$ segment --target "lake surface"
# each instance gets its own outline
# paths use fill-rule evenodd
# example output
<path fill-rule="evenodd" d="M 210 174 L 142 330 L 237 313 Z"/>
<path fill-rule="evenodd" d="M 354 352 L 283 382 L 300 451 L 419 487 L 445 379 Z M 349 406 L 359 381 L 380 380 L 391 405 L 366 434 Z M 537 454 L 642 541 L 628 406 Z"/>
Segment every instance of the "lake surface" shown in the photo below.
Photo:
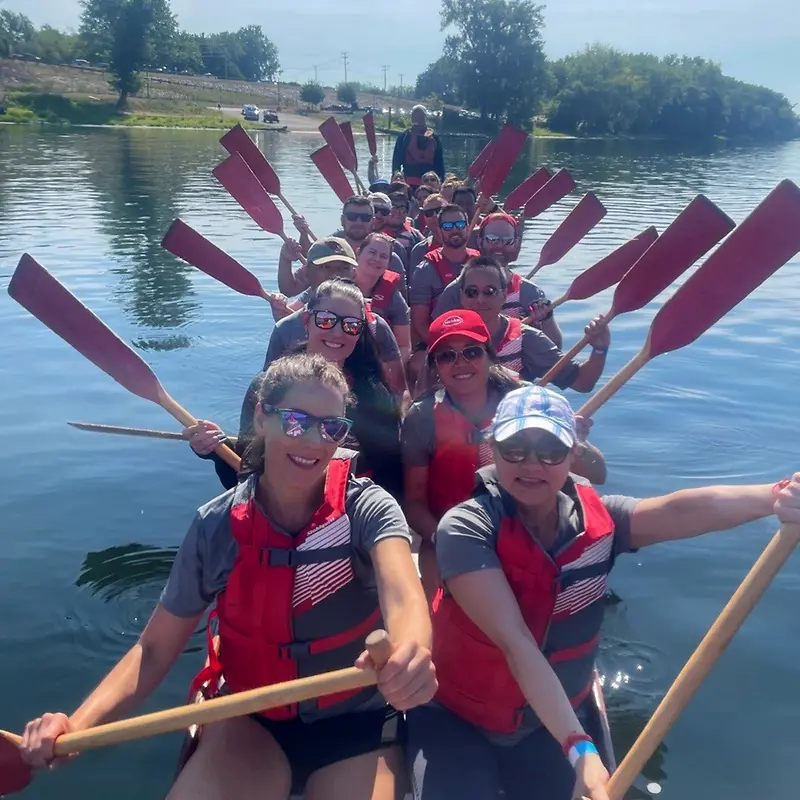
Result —
<path fill-rule="evenodd" d="M 150 613 L 195 508 L 221 491 L 210 464 L 197 459 L 185 444 L 87 433 L 66 426 L 67 419 L 174 430 L 180 427 L 158 407 L 127 393 L 12 301 L 5 291 L 20 254 L 30 252 L 146 358 L 169 393 L 190 411 L 235 432 L 243 392 L 261 364 L 273 322 L 266 302 L 241 296 L 162 251 L 159 241 L 178 215 L 256 272 L 267 287 L 273 289 L 280 242 L 259 230 L 214 180 L 210 171 L 224 156 L 218 133 L 156 130 L 89 130 L 56 132 L 0 127 L 0 429 L 3 433 L 0 581 L 2 728 L 16 730 L 45 710 L 72 710 L 135 640 Z M 608 492 L 642 496 L 716 483 L 773 482 L 800 467 L 795 413 L 800 395 L 800 261 L 787 265 L 697 343 L 653 361 L 596 415 L 593 437 L 609 463 Z M 791 797 L 796 790 L 798 622 L 799 558 L 784 570 L 645 771 L 648 778 L 662 782 L 664 799 Z M 772 519 L 724 534 L 663 546 L 621 560 L 614 572 L 601 660 L 618 754 L 628 747 L 683 664 L 778 526 Z M 560 295 L 578 273 L 649 224 L 663 229 L 696 193 L 704 192 L 738 222 L 785 176 L 800 182 L 800 142 L 761 148 L 689 147 L 674 144 L 541 140 L 532 145 L 513 177 L 521 180 L 534 166 L 569 167 L 582 192 L 593 189 L 610 210 L 605 220 L 559 264 L 542 270 L 539 281 L 551 297 Z M 121 800 L 164 797 L 174 769 L 178 735 L 89 754 L 60 772 L 37 777 L 26 798 L 111 797 Z M 337 228 L 340 205 L 309 159 L 319 137 L 264 134 L 259 142 L 282 178 L 284 193 L 321 235 Z M 639 350 L 655 311 L 669 291 L 656 304 L 615 321 L 607 374 L 613 374 Z M 199 636 L 148 705 L 148 709 L 183 703 L 189 680 L 203 662 Z M 527 227 L 520 264 L 533 265 L 542 243 L 581 195 L 577 192 Z M 591 316 L 609 308 L 610 291 L 592 300 L 567 304 L 557 312 L 569 346 Z M 450 138 L 447 166 L 462 173 L 482 142 Z M 366 145 L 359 139 L 361 164 L 367 164 Z M 380 141 L 386 161 L 392 143 Z"/>

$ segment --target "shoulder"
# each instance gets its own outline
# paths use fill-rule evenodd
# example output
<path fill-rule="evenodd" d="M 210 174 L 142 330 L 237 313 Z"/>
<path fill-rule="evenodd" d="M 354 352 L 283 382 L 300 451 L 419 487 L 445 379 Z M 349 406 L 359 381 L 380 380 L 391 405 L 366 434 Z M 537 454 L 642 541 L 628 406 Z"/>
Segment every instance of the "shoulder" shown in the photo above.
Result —
<path fill-rule="evenodd" d="M 346 512 L 350 521 L 353 539 L 357 546 L 362 546 L 369 549 L 381 539 L 397 537 L 411 541 L 408 525 L 398 502 L 383 488 L 374 483 L 371 479 L 363 477 L 359 478 L 351 477 L 348 482 L 346 497 Z"/>
<path fill-rule="evenodd" d="M 411 404 L 406 415 L 408 416 L 412 415 L 418 417 L 432 414 L 436 400 L 436 394 L 433 392 L 429 392 L 424 395 Z"/>
<path fill-rule="evenodd" d="M 305 309 L 300 309 L 293 312 L 276 323 L 273 333 L 278 332 L 285 334 L 290 332 L 299 325 L 302 326 L 302 316 Z"/>
<path fill-rule="evenodd" d="M 446 512 L 440 521 L 436 531 L 437 545 L 443 540 L 457 541 L 467 539 L 473 543 L 477 540 L 481 540 L 493 546 L 503 517 L 503 504 L 500 498 L 483 491 Z"/>
<path fill-rule="evenodd" d="M 520 285 L 521 291 L 525 292 L 526 296 L 534 296 L 538 298 L 544 298 L 546 293 L 532 281 L 522 276 Z"/>

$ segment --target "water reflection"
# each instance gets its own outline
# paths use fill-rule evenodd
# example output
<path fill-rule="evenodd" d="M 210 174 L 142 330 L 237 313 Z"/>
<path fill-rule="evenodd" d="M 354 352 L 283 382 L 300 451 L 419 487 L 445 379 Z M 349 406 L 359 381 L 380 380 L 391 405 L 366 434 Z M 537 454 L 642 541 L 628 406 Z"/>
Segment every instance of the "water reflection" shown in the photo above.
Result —
<path fill-rule="evenodd" d="M 88 588 L 93 595 L 100 595 L 107 603 L 125 592 L 154 584 L 163 585 L 168 578 L 178 547 L 159 548 L 132 543 L 127 545 L 115 546 L 96 552 L 87 553 L 75 584 L 78 587 Z"/>

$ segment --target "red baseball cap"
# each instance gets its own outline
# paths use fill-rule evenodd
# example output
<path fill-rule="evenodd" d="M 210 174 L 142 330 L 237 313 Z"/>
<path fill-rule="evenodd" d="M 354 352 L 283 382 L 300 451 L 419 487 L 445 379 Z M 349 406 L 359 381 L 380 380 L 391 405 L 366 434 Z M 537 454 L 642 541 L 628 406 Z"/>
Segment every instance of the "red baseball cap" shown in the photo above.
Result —
<path fill-rule="evenodd" d="M 494 212 L 484 217 L 477 230 L 482 233 L 486 226 L 492 222 L 497 221 L 504 221 L 510 223 L 517 231 L 519 228 L 519 224 L 518 220 L 506 212 L 501 211 L 499 212 Z"/>
<path fill-rule="evenodd" d="M 480 343 L 487 343 L 492 338 L 481 316 L 475 311 L 463 309 L 456 309 L 439 316 L 430 324 L 427 341 L 429 352 L 436 348 L 439 343 L 452 336 L 464 336 Z"/>

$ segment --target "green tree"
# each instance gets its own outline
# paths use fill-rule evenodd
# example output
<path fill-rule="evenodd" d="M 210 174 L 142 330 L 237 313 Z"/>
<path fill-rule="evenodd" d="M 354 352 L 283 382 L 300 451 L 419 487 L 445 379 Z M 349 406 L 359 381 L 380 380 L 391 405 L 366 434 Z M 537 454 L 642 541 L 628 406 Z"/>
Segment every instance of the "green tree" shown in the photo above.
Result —
<path fill-rule="evenodd" d="M 313 81 L 307 81 L 301 88 L 299 97 L 301 101 L 313 106 L 317 106 L 323 102 L 325 97 L 325 93 L 321 85 Z"/>
<path fill-rule="evenodd" d="M 458 64 L 451 59 L 443 56 L 428 66 L 426 70 L 418 76 L 414 94 L 417 99 L 423 98 L 433 94 L 442 98 L 445 102 L 453 104 L 460 103 L 459 76 Z"/>
<path fill-rule="evenodd" d="M 263 33 L 261 26 L 257 25 L 250 25 L 239 30 L 235 33 L 240 49 L 240 54 L 237 62 L 239 70 L 246 80 L 253 81 L 263 80 L 274 81 L 280 70 L 280 65 L 277 48 Z"/>
<path fill-rule="evenodd" d="M 0 57 L 8 57 L 17 52 L 25 52 L 20 48 L 24 42 L 29 41 L 35 36 L 35 29 L 30 19 L 22 14 L 3 9 L 0 13 Z"/>
<path fill-rule="evenodd" d="M 84 57 L 82 43 L 78 35 L 73 33 L 66 33 L 48 25 L 44 25 L 36 31 L 32 38 L 26 45 L 26 51 L 41 58 L 43 62 L 53 64 L 68 63 L 75 59 Z"/>
<path fill-rule="evenodd" d="M 355 85 L 351 83 L 340 83 L 337 87 L 337 97 L 341 103 L 349 105 L 355 110 L 357 107 L 357 90 Z"/>
<path fill-rule="evenodd" d="M 465 104 L 479 110 L 483 118 L 498 120 L 504 117 L 510 122 L 527 126 L 536 112 L 546 87 L 547 76 L 541 31 L 544 25 L 543 7 L 529 0 L 442 0 L 441 27 L 443 31 L 453 30 L 446 38 L 444 56 L 457 65 L 458 86 Z"/>

